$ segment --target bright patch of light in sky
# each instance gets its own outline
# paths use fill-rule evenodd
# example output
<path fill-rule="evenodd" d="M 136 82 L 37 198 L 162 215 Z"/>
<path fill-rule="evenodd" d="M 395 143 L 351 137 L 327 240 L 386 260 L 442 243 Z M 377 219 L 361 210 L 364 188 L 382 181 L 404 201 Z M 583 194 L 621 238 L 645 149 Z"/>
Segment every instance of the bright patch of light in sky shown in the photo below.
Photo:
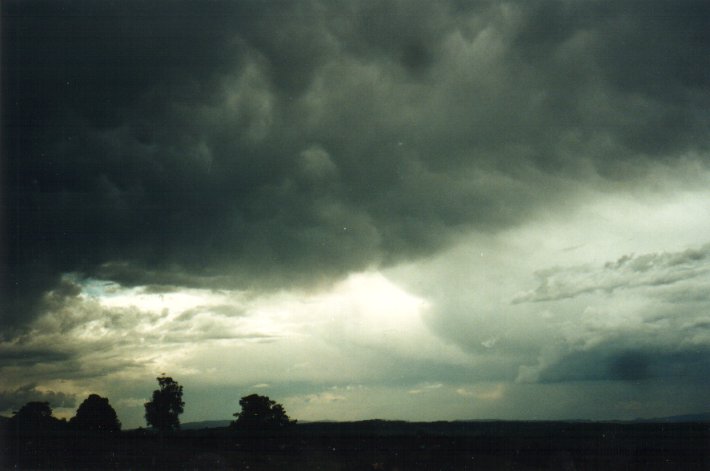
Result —
<path fill-rule="evenodd" d="M 437 409 L 443 416 L 476 417 L 500 410 L 493 404 L 519 394 L 524 385 L 536 382 L 579 343 L 606 342 L 615 331 L 641 332 L 651 311 L 644 282 L 656 272 L 644 272 L 645 278 L 626 279 L 635 273 L 594 274 L 622 255 L 679 251 L 689 246 L 698 248 L 710 231 L 710 192 L 702 190 L 658 194 L 653 202 L 616 194 L 595 196 L 590 203 L 536 220 L 492 237 L 473 232 L 447 251 L 430 258 L 384 270 L 356 273 L 322 291 L 286 290 L 262 295 L 243 291 L 197 289 L 157 292 L 67 274 L 67 280 L 79 284 L 82 291 L 73 308 L 47 313 L 36 322 L 45 337 L 37 336 L 36 343 L 53 343 L 81 350 L 85 362 L 111 365 L 119 358 L 131 358 L 141 366 L 122 367 L 109 375 L 116 386 L 128 378 L 149 377 L 166 371 L 190 385 L 195 380 L 210 387 L 278 391 L 293 411 L 306 419 L 368 417 L 387 408 L 363 399 L 379 390 L 404 403 L 426 407 L 435 395 L 450 397 L 451 409 Z M 544 292 L 552 300 L 545 303 L 526 302 L 538 298 L 536 271 L 552 269 L 571 270 L 557 289 L 589 292 L 585 297 L 555 301 L 556 292 Z M 139 425 L 141 398 L 124 397 L 116 403 L 130 425 Z M 602 286 L 627 286 L 625 297 L 597 296 L 586 287 L 597 278 Z M 57 392 L 88 394 L 94 390 L 77 382 L 47 382 Z M 427 369 L 465 368 L 439 380 L 423 381 Z M 321 384 L 322 388 L 300 394 L 284 388 L 284 384 Z M 217 408 L 206 403 L 199 410 L 213 419 L 218 415 Z M 406 370 L 419 362 L 421 371 L 408 380 Z M 700 265 L 689 282 L 702 284 Z M 113 345 L 113 355 L 102 355 L 103 345 Z M 707 343 L 698 332 L 694 338 L 702 345 Z M 663 280 L 663 264 L 654 268 Z M 684 323 L 699 321 L 692 314 Z"/>
<path fill-rule="evenodd" d="M 112 292 L 99 293 L 96 289 L 92 297 L 99 300 L 102 305 L 108 308 L 129 307 L 135 307 L 143 311 L 158 313 L 166 310 L 170 313 L 176 314 L 202 305 L 213 304 L 223 298 L 223 296 L 213 294 L 210 290 L 182 290 L 178 292 L 154 293 L 146 292 L 143 287 L 127 288 L 116 287 Z"/>

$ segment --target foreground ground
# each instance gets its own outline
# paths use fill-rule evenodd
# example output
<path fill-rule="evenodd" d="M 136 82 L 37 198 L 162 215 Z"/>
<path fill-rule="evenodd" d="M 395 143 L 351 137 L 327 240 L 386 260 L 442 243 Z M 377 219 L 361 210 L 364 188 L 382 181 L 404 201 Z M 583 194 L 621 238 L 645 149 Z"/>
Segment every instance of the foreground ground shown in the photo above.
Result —
<path fill-rule="evenodd" d="M 288 433 L 236 435 L 227 429 L 189 430 L 166 436 L 158 436 L 147 431 L 131 431 L 104 437 L 58 433 L 41 436 L 18 437 L 8 432 L 3 440 L 0 465 L 5 469 L 200 469 L 272 470 L 279 469 L 304 470 L 378 470 L 583 469 L 710 469 L 710 423 L 659 424 L 577 423 L 553 422 L 455 422 L 421 423 L 368 421 L 352 423 L 313 423 L 296 425 Z"/>

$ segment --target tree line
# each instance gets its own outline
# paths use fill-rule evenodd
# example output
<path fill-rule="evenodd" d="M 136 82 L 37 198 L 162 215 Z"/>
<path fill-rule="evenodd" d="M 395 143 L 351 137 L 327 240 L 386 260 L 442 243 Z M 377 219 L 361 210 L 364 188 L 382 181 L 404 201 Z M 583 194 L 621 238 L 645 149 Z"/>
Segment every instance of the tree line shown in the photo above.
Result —
<path fill-rule="evenodd" d="M 33 401 L 27 403 L 14 413 L 8 422 L 9 430 L 20 435 L 34 434 L 67 429 L 79 432 L 86 432 L 106 434 L 120 432 L 121 423 L 109 400 L 96 394 L 90 394 L 81 404 L 72 418 L 68 421 L 54 417 L 49 402 Z M 164 434 L 181 429 L 179 416 L 184 412 L 183 386 L 172 378 L 164 374 L 156 378 L 158 382 L 158 389 L 154 390 L 150 400 L 144 404 L 145 416 L 146 424 Z M 251 394 L 240 399 L 241 411 L 233 414 L 236 419 L 230 423 L 230 428 L 236 431 L 251 431 L 283 429 L 297 422 L 290 419 L 282 405 L 277 403 L 266 396 Z"/>

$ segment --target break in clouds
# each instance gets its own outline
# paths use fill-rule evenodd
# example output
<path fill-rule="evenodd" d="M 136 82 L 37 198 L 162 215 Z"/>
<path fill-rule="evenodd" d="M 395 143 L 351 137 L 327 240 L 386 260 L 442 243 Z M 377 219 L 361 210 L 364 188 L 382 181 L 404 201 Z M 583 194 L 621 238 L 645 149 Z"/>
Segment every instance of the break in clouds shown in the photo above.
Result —
<path fill-rule="evenodd" d="M 707 371 L 707 238 L 682 236 L 675 244 L 598 245 L 591 261 L 574 258 L 590 250 L 549 231 L 565 252 L 512 236 L 560 226 L 567 217 L 584 224 L 583 209 L 614 194 L 622 203 L 648 201 L 647 216 L 666 199 L 687 209 L 686 193 L 701 216 L 708 173 L 710 86 L 710 6 L 705 1 L 456 1 L 444 2 L 315 1 L 269 2 L 4 2 L 3 7 L 2 368 L 14 372 L 23 363 L 39 364 L 15 390 L 26 396 L 46 377 L 59 382 L 77 361 L 87 379 L 105 371 L 127 372 L 159 357 L 157 352 L 131 358 L 137 340 L 163 347 L 236 339 L 265 351 L 286 336 L 302 357 L 332 353 L 331 336 L 373 358 L 339 353 L 356 382 L 374 381 L 385 389 L 405 381 L 418 394 L 450 384 L 459 397 L 499 397 L 502 385 L 465 386 L 481 379 L 519 384 L 610 379 L 633 380 L 663 376 L 694 377 Z M 324 295 L 356 300 L 353 274 L 386 271 L 422 303 L 408 308 L 417 322 L 384 320 L 388 311 L 358 323 L 362 310 L 337 307 L 343 318 L 330 319 Z M 607 217 L 588 231 L 602 239 L 617 229 L 656 240 L 674 240 L 663 217 L 654 229 L 638 216 L 606 205 Z M 312 338 L 263 306 L 280 305 L 279 295 L 320 306 L 312 320 L 324 329 Z M 348 383 L 325 373 L 319 378 L 295 375 L 294 395 L 337 405 L 343 391 L 321 393 L 304 384 Z M 167 308 L 145 307 L 158 298 L 192 294 L 218 297 Z M 385 322 L 393 329 L 385 341 L 373 326 Z M 455 255 L 468 242 L 481 257 Z M 373 275 L 386 292 L 401 289 Z M 135 301 L 106 305 L 129 292 Z M 245 373 L 257 385 L 275 381 Z M 358 375 L 374 362 L 377 373 Z M 676 227 L 699 228 L 684 219 Z M 336 363 L 324 370 L 338 376 Z M 560 342 L 545 346 L 550 334 Z"/>

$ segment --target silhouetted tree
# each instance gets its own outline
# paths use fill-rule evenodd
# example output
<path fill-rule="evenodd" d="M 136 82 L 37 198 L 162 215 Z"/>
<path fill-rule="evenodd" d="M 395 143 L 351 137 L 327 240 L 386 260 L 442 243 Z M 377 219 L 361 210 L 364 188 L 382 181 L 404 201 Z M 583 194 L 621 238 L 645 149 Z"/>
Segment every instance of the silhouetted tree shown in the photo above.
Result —
<path fill-rule="evenodd" d="M 266 396 L 262 396 L 255 394 L 242 397 L 239 403 L 242 408 L 241 412 L 233 414 L 237 419 L 232 423 L 232 427 L 238 430 L 265 430 L 282 429 L 297 422 L 290 420 L 282 405 L 277 403 Z"/>
<path fill-rule="evenodd" d="M 109 403 L 108 399 L 92 393 L 78 408 L 76 414 L 70 421 L 70 425 L 77 430 L 95 432 L 118 432 L 121 428 L 121 424 L 114 409 Z"/>
<path fill-rule="evenodd" d="M 9 421 L 10 430 L 19 434 L 39 434 L 55 430 L 62 426 L 62 422 L 56 418 L 52 416 L 52 410 L 48 402 L 33 401 L 27 403 L 18 410 L 14 414 Z"/>
<path fill-rule="evenodd" d="M 152 396 L 152 400 L 145 404 L 145 417 L 148 425 L 156 428 L 162 432 L 174 430 L 180 428 L 179 416 L 184 410 L 184 402 L 182 401 L 183 387 L 176 382 L 170 377 L 163 375 L 157 378 L 159 385 L 159 389 L 154 391 Z"/>

